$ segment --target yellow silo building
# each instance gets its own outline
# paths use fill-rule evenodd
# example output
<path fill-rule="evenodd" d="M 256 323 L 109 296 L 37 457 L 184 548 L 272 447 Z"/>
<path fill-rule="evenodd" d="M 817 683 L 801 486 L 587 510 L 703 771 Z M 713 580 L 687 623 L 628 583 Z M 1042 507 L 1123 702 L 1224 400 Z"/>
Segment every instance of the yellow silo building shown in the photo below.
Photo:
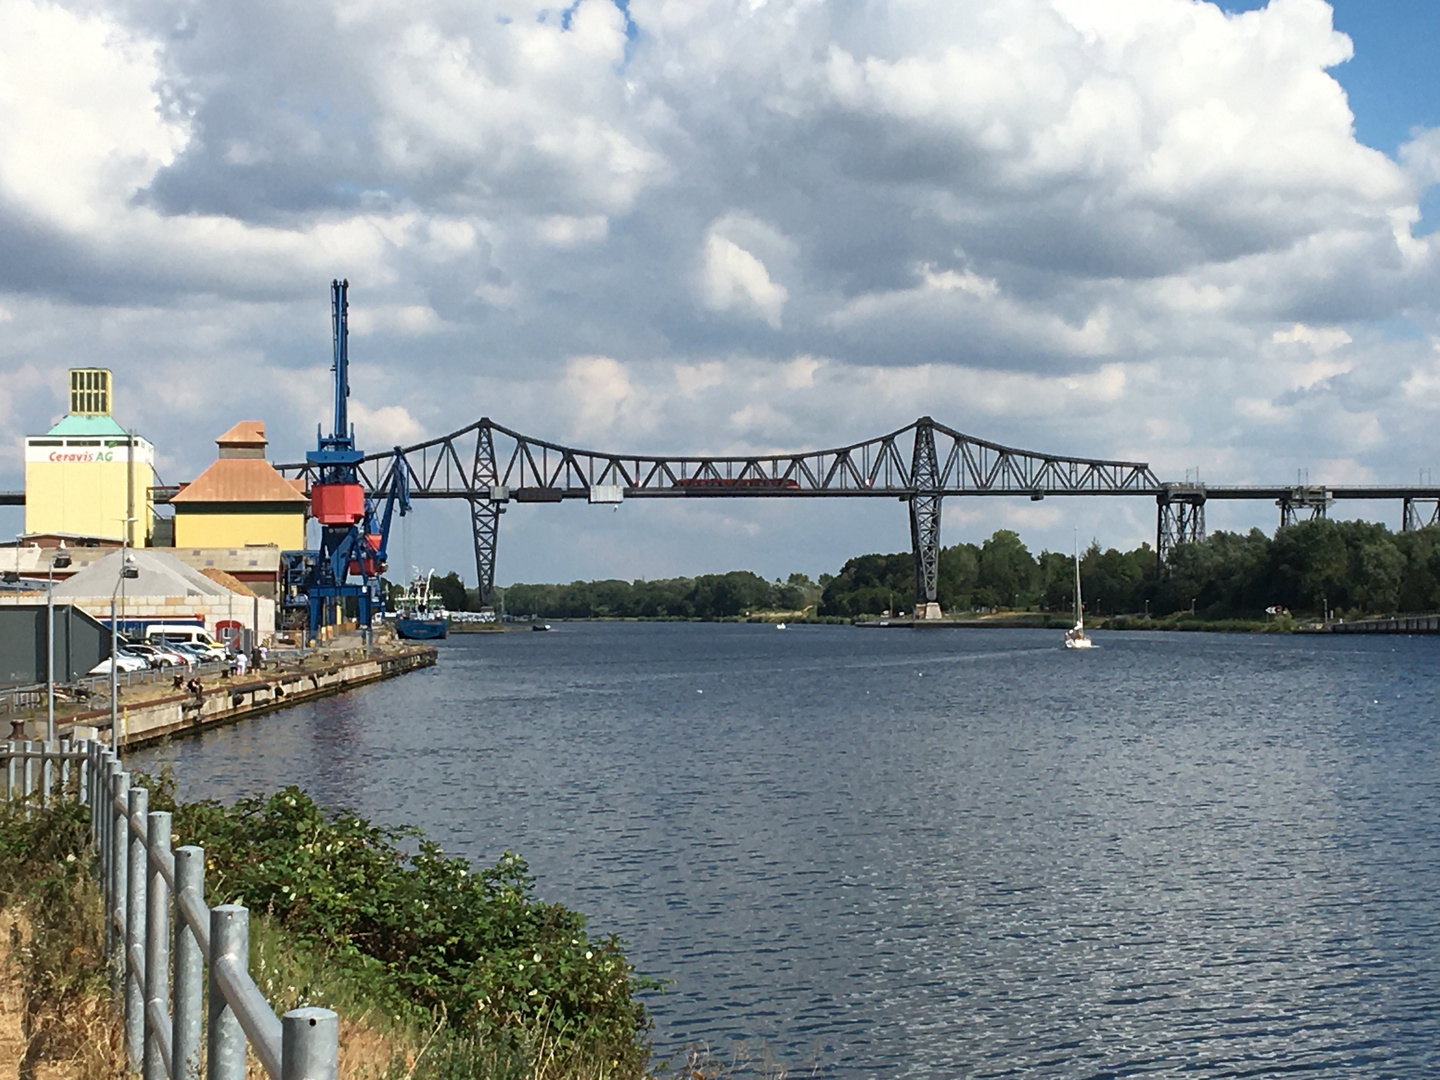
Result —
<path fill-rule="evenodd" d="M 144 546 L 152 532 L 154 516 L 150 490 L 154 483 L 154 445 L 122 428 L 113 418 L 113 382 L 110 370 L 95 368 L 76 368 L 69 371 L 69 413 L 45 434 L 25 438 L 25 533 L 85 537 Z"/>
<path fill-rule="evenodd" d="M 285 480 L 264 458 L 267 441 L 263 422 L 243 421 L 218 438 L 219 459 L 170 499 L 174 510 L 175 548 L 236 549 L 248 546 L 273 545 L 283 550 L 304 549 L 307 501 L 302 482 Z"/>

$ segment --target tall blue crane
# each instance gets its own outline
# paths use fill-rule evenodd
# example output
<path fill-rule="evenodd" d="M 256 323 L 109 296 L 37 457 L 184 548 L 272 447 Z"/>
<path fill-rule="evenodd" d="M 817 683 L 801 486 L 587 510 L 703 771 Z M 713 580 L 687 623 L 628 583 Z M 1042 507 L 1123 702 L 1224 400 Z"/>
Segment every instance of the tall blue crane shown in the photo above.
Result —
<path fill-rule="evenodd" d="M 332 280 L 334 412 L 331 434 L 317 430 L 317 449 L 307 453 L 306 461 L 311 470 L 310 515 L 320 527 L 319 549 L 285 552 L 286 607 L 308 609 L 307 637 L 313 640 L 321 627 L 338 623 L 347 599 L 353 597 L 359 626 L 367 634 L 374 615 L 385 610 L 380 578 L 387 566 L 389 532 L 396 507 L 403 517 L 410 510 L 409 471 L 399 447 L 393 448 L 396 459 L 388 487 L 383 493 L 383 510 L 378 509 L 382 492 L 367 498 L 359 469 L 365 453 L 357 448 L 353 427 L 348 422 L 348 280 Z"/>

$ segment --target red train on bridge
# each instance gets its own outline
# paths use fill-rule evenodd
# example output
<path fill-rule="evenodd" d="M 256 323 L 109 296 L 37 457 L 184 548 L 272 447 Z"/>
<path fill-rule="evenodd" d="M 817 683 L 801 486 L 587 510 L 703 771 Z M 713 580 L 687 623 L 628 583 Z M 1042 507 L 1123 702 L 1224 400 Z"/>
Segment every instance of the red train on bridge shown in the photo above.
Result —
<path fill-rule="evenodd" d="M 710 488 L 756 490 L 798 490 L 802 486 L 795 479 L 763 477 L 726 478 L 716 477 L 693 477 L 675 480 L 672 486 L 679 488 Z"/>

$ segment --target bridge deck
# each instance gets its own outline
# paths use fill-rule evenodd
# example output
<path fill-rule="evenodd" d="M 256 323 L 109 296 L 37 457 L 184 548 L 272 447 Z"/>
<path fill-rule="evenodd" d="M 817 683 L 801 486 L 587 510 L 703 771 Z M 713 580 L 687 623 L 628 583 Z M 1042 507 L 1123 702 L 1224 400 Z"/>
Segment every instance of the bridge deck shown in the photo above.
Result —
<path fill-rule="evenodd" d="M 1204 500 L 1279 500 L 1292 497 L 1303 489 L 1336 500 L 1440 500 L 1440 486 L 1402 485 L 1355 485 L 1329 486 L 1313 484 L 1304 486 L 1235 485 L 1203 487 Z M 878 487 L 858 489 L 802 489 L 650 487 L 623 490 L 624 498 L 795 498 L 818 497 L 862 498 L 866 497 L 909 498 L 917 489 L 902 487 Z M 947 497 L 987 496 L 1028 497 L 1091 496 L 1156 498 L 1165 493 L 1166 486 L 1108 490 L 1046 490 L 946 488 L 938 492 Z M 522 493 L 515 501 L 546 501 L 586 499 L 590 490 L 585 486 L 552 489 L 549 497 L 528 500 Z M 462 487 L 411 491 L 412 499 L 440 499 L 469 498 L 471 491 Z M 151 494 L 155 505 L 167 505 L 179 486 L 152 487 Z M 24 491 L 0 491 L 0 506 L 25 506 Z M 1193 485 L 1177 485 L 1189 490 L 1199 490 Z"/>

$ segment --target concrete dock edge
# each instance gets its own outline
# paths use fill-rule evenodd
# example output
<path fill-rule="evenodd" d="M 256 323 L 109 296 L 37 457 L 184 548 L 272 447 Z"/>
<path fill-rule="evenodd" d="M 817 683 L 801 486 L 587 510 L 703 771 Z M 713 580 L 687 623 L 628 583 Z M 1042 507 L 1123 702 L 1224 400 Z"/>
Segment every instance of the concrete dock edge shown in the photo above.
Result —
<path fill-rule="evenodd" d="M 123 748 L 134 748 L 217 727 L 340 693 L 436 664 L 437 650 L 432 646 L 420 646 L 343 661 L 316 670 L 260 672 L 216 686 L 206 687 L 202 693 L 170 692 L 142 702 L 126 704 L 121 711 L 119 745 Z M 66 718 L 60 728 L 62 736 L 77 726 L 97 726 L 104 735 L 110 724 L 107 708 Z"/>

